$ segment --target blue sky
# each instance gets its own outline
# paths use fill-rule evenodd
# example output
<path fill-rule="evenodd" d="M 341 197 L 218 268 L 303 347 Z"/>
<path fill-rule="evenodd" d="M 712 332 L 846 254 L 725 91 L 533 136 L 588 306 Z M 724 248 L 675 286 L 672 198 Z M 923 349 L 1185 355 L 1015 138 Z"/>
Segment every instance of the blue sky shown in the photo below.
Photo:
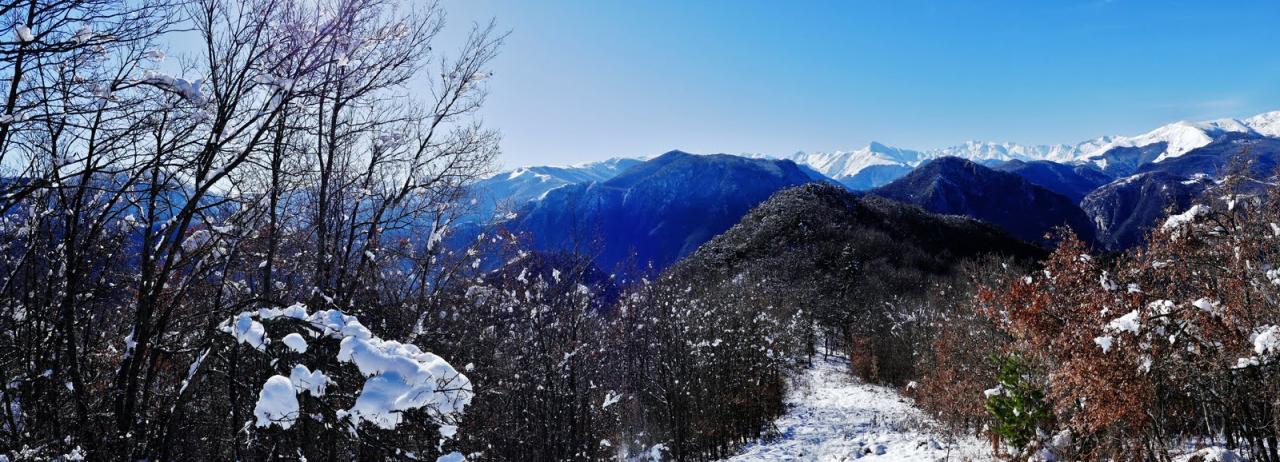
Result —
<path fill-rule="evenodd" d="M 621 156 L 651 155 L 678 148 L 694 152 L 744 152 L 783 153 L 858 148 L 871 141 L 918 149 L 941 147 L 973 139 L 1034 144 L 1072 142 L 1107 134 L 1137 134 L 1174 120 L 1240 117 L 1280 108 L 1279 2 L 1101 1 L 777 1 L 605 1 L 443 0 L 452 35 L 491 17 L 512 34 L 495 64 L 489 99 L 481 114 L 487 126 L 503 132 L 504 165 L 563 164 Z"/>

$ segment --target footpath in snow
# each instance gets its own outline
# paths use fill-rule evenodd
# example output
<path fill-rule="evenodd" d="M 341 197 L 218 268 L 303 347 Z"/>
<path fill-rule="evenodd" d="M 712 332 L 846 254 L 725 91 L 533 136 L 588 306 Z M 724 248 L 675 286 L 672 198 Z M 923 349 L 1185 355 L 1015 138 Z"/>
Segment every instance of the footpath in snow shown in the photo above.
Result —
<path fill-rule="evenodd" d="M 973 436 L 952 440 L 936 432 L 937 424 L 892 388 L 862 383 L 850 376 L 845 362 L 839 359 L 823 360 L 815 357 L 815 365 L 795 380 L 787 398 L 788 412 L 774 423 L 780 435 L 775 438 L 750 444 L 728 461 L 991 461 L 990 447 Z"/>

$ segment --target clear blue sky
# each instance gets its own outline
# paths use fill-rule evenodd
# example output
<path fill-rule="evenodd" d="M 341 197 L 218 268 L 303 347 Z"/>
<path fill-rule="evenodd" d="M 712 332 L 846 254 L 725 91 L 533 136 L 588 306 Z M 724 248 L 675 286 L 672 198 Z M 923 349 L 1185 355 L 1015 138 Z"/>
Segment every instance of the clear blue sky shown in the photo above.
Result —
<path fill-rule="evenodd" d="M 505 166 L 570 163 L 619 156 L 652 155 L 676 148 L 697 152 L 749 152 L 780 153 L 857 148 L 872 140 L 909 148 L 935 148 L 974 139 L 1034 144 L 1073 142 L 1105 134 L 1136 134 L 1174 120 L 1245 116 L 1280 108 L 1280 2 L 1104 1 L 775 1 L 612 1 L 443 0 L 453 34 L 491 16 L 512 33 L 495 65 L 488 103 L 481 114 L 487 126 L 502 131 Z"/>

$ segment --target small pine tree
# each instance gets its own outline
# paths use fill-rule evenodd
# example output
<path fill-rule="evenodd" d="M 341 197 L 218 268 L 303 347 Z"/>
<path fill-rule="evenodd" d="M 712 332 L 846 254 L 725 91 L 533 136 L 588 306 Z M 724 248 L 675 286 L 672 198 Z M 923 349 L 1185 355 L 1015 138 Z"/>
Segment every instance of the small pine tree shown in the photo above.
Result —
<path fill-rule="evenodd" d="M 1034 371 L 1023 359 L 1016 355 L 1007 355 L 992 358 L 998 369 L 997 378 L 998 386 L 987 392 L 985 406 L 993 421 L 991 430 L 1018 450 L 1025 448 L 1035 438 L 1038 429 L 1047 428 L 1052 418 L 1051 410 L 1044 400 L 1044 392 L 1040 383 L 1034 380 Z"/>

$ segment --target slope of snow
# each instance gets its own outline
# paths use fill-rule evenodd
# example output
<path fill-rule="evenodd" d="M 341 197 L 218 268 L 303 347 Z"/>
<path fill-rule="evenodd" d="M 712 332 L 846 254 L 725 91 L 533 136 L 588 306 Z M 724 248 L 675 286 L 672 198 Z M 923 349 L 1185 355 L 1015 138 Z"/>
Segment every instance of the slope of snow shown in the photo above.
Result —
<path fill-rule="evenodd" d="M 1273 111 L 1251 117 L 1244 120 L 1243 123 L 1261 135 L 1275 137 L 1280 136 L 1280 111 Z"/>
<path fill-rule="evenodd" d="M 1195 122 L 1181 121 L 1166 125 L 1141 135 L 1130 137 L 1118 137 L 1112 142 L 1098 147 L 1090 156 L 1099 155 L 1114 147 L 1141 147 L 1163 142 L 1168 144 L 1165 150 L 1153 162 L 1159 162 L 1166 159 L 1180 156 L 1192 150 L 1209 144 L 1214 141 L 1216 135 L 1224 133 L 1254 133 L 1252 129 L 1242 122 L 1234 119 L 1221 119 L 1204 122 Z"/>
<path fill-rule="evenodd" d="M 821 152 L 807 153 L 803 151 L 784 157 L 799 164 L 806 165 L 831 178 L 841 178 L 854 175 L 868 167 L 876 165 L 902 165 L 915 166 L 927 158 L 926 154 L 919 151 L 910 150 L 887 146 L 877 142 L 872 142 L 868 146 L 852 151 L 837 151 L 826 153 Z M 759 155 L 753 155 L 753 157 L 770 157 Z"/>
<path fill-rule="evenodd" d="M 968 437 L 953 441 L 933 431 L 938 426 L 920 410 L 891 388 L 862 383 L 849 376 L 845 361 L 815 359 L 815 365 L 795 381 L 787 399 L 789 412 L 773 423 L 781 436 L 773 440 L 759 441 L 749 445 L 727 461 L 841 461 L 852 460 L 881 461 L 993 460 L 986 446 L 976 438 Z"/>

